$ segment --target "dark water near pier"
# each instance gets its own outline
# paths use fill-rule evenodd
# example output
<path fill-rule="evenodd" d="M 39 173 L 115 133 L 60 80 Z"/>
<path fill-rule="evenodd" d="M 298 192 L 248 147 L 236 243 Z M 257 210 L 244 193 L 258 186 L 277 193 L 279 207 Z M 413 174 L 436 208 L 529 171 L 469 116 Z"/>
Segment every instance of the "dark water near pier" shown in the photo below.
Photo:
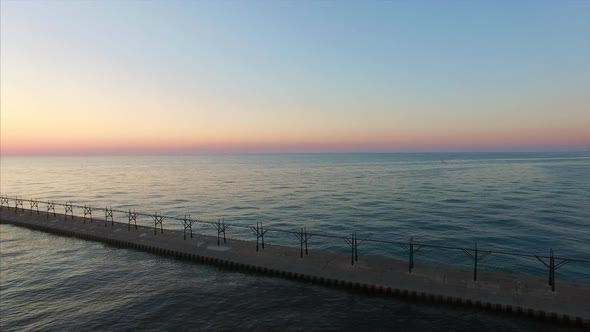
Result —
<path fill-rule="evenodd" d="M 355 231 L 361 236 L 407 241 L 411 235 L 419 242 L 470 247 L 476 240 L 480 248 L 547 254 L 552 247 L 558 256 L 587 259 L 590 255 L 590 153 L 461 153 L 457 154 L 360 154 L 102 157 L 2 157 L 1 188 L 4 195 L 105 206 L 178 216 L 190 213 L 192 217 L 213 221 L 223 216 L 227 222 L 247 225 L 262 221 L 266 226 L 297 230 L 304 225 L 309 230 L 345 234 Z M 60 330 L 69 326 L 73 329 L 172 329 L 179 327 L 190 329 L 290 329 L 403 328 L 416 330 L 537 329 L 541 326 L 527 320 L 454 309 L 375 298 L 271 278 L 228 272 L 78 240 L 64 239 L 2 225 L 1 295 L 2 325 L 16 329 L 42 327 Z M 544 268 L 534 259 L 510 259 L 491 255 L 480 268 L 544 275 Z M 462 253 L 423 251 L 417 258 L 418 262 L 440 262 L 466 266 L 470 263 Z M 590 266 L 570 264 L 558 272 L 558 278 L 590 281 Z M 364 244 L 359 255 L 379 255 L 404 258 L 400 248 Z M 311 243 L 313 249 L 347 251 L 344 241 L 316 241 Z M 296 246 L 296 240 L 285 236 L 269 236 L 266 241 Z M 252 235 L 236 231 L 227 235 L 247 239 Z M 170 220 L 166 228 L 180 228 L 180 223 Z M 151 220 L 137 220 L 148 225 Z"/>

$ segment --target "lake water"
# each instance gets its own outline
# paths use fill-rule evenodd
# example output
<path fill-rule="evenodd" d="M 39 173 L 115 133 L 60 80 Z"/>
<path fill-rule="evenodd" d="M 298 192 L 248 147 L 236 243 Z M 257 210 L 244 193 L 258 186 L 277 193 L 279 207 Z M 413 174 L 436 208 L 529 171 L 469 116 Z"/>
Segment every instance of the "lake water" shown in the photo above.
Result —
<path fill-rule="evenodd" d="M 1 191 L 3 195 L 112 207 L 181 217 L 185 215 L 211 221 L 224 217 L 226 222 L 244 225 L 260 222 L 272 229 L 298 230 L 303 225 L 310 231 L 345 235 L 355 231 L 361 237 L 407 242 L 410 236 L 420 243 L 471 247 L 476 240 L 479 248 L 545 254 L 553 247 L 557 256 L 586 259 L 590 258 L 590 153 L 427 153 L 421 154 L 327 154 L 75 157 L 1 157 Z M 3 225 L 1 261 L 2 325 L 17 328 L 42 326 L 60 329 L 66 326 L 106 329 L 131 329 L 151 323 L 154 328 L 190 328 L 231 329 L 234 323 L 245 329 L 308 329 L 333 327 L 352 329 L 366 324 L 375 328 L 389 328 L 405 322 L 410 327 L 421 330 L 487 328 L 517 329 L 537 323 L 482 313 L 375 298 L 261 276 L 229 272 L 79 240 L 60 238 Z M 536 259 L 514 258 L 492 255 L 480 264 L 481 268 L 546 276 L 544 268 Z M 470 262 L 462 252 L 423 250 L 416 257 L 416 264 L 436 262 L 468 267 Z M 399 246 L 363 243 L 358 254 L 405 258 Z M 570 263 L 557 272 L 557 278 L 590 281 L 590 266 Z M 312 238 L 309 249 L 348 252 L 345 241 Z M 266 241 L 283 245 L 299 245 L 295 237 L 271 232 Z M 253 235 L 231 228 L 227 236 L 248 239 Z M 182 223 L 168 219 L 165 228 L 180 228 Z M 137 221 L 149 225 L 154 222 L 146 218 Z M 201 229 L 212 234 L 212 227 Z"/>

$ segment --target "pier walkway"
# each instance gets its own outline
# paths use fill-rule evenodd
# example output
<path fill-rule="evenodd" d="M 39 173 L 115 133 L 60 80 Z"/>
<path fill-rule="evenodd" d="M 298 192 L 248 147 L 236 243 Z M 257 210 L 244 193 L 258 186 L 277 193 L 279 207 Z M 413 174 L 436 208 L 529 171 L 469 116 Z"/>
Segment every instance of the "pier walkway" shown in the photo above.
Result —
<path fill-rule="evenodd" d="M 473 271 L 449 266 L 420 264 L 408 272 L 408 262 L 395 259 L 365 256 L 351 264 L 351 256 L 316 250 L 301 258 L 303 247 L 297 248 L 266 244 L 253 242 L 227 238 L 225 243 L 216 236 L 197 234 L 185 240 L 182 231 L 155 231 L 155 227 L 137 226 L 118 222 L 84 218 L 79 216 L 39 212 L 26 209 L 4 206 L 0 212 L 0 223 L 10 224 L 62 235 L 103 242 L 118 246 L 141 250 L 238 270 L 259 272 L 289 278 L 392 296 L 475 307 L 560 321 L 590 328 L 590 284 L 578 282 L 560 281 L 554 292 L 548 284 L 547 279 L 524 275 L 489 271 L 481 272 L 474 282 Z"/>

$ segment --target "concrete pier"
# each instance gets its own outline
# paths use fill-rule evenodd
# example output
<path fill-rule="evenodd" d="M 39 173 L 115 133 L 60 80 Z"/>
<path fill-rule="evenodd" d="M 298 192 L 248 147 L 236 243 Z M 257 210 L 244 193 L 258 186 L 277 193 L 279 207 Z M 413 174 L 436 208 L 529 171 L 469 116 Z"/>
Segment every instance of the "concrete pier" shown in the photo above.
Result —
<path fill-rule="evenodd" d="M 109 221 L 106 227 L 104 220 L 84 221 L 82 217 L 60 214 L 46 216 L 45 212 L 38 214 L 34 211 L 3 207 L 0 213 L 0 222 L 63 235 L 104 242 L 114 245 L 240 270 L 254 271 L 289 278 L 392 296 L 475 307 L 563 322 L 580 326 L 590 327 L 590 284 L 560 281 L 554 293 L 545 278 L 498 272 L 481 271 L 477 281 L 473 281 L 473 271 L 447 266 L 420 264 L 409 274 L 407 262 L 388 258 L 364 256 L 352 266 L 350 256 L 316 250 L 300 259 L 300 248 L 287 247 L 268 244 L 256 252 L 256 243 L 228 238 L 226 243 L 217 244 L 217 237 L 198 234 L 183 241 L 183 232 L 165 230 L 163 234 L 159 230 L 155 236 L 153 227 L 139 226 L 128 231 L 128 224 Z"/>

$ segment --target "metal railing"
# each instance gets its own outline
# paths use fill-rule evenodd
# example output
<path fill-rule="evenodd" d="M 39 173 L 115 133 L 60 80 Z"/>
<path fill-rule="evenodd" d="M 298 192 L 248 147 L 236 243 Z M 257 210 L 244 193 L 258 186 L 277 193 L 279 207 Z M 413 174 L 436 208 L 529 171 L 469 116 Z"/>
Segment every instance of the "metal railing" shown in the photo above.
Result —
<path fill-rule="evenodd" d="M 415 256 L 422 248 L 438 249 L 463 252 L 473 264 L 473 280 L 477 282 L 478 274 L 478 264 L 488 256 L 493 255 L 508 256 L 535 259 L 542 263 L 548 270 L 548 284 L 555 292 L 555 272 L 569 263 L 590 264 L 590 259 L 574 259 L 555 256 L 551 247 L 548 256 L 522 252 L 514 252 L 495 250 L 486 250 L 478 248 L 476 241 L 473 248 L 437 245 L 415 242 L 412 236 L 408 242 L 395 241 L 357 236 L 356 232 L 347 235 L 312 232 L 308 232 L 305 226 L 296 231 L 278 228 L 272 228 L 264 227 L 262 223 L 256 223 L 256 226 L 226 223 L 223 217 L 215 221 L 208 221 L 192 218 L 188 214 L 183 217 L 166 216 L 157 212 L 153 214 L 137 212 L 133 210 L 120 210 L 107 206 L 103 208 L 94 208 L 88 204 L 80 205 L 74 204 L 70 201 L 61 203 L 50 200 L 45 201 L 32 199 L 24 199 L 17 197 L 0 196 L 0 212 L 5 207 L 10 208 L 10 202 L 13 202 L 15 214 L 19 208 L 24 212 L 23 202 L 28 204 L 30 216 L 34 213 L 41 214 L 38 204 L 45 204 L 46 209 L 42 212 L 49 218 L 51 214 L 56 217 L 55 207 L 60 206 L 64 208 L 64 220 L 74 219 L 74 208 L 83 211 L 83 223 L 94 222 L 93 212 L 100 211 L 105 218 L 96 222 L 104 222 L 104 228 L 109 225 L 114 226 L 114 213 L 125 214 L 129 232 L 132 228 L 137 229 L 137 216 L 143 216 L 153 220 L 154 237 L 158 235 L 158 227 L 161 234 L 165 233 L 164 220 L 180 222 L 184 229 L 183 234 L 184 241 L 187 237 L 187 231 L 193 239 L 193 224 L 211 225 L 217 232 L 217 245 L 227 242 L 226 231 L 231 228 L 241 229 L 252 232 L 256 239 L 256 251 L 265 248 L 264 236 L 269 232 L 293 235 L 299 242 L 301 260 L 308 254 L 308 242 L 312 237 L 344 240 L 350 249 L 350 257 L 351 265 L 358 261 L 358 247 L 363 243 L 369 243 L 399 246 L 403 252 L 407 254 L 408 262 L 408 270 L 410 274 L 415 266 Z"/>

